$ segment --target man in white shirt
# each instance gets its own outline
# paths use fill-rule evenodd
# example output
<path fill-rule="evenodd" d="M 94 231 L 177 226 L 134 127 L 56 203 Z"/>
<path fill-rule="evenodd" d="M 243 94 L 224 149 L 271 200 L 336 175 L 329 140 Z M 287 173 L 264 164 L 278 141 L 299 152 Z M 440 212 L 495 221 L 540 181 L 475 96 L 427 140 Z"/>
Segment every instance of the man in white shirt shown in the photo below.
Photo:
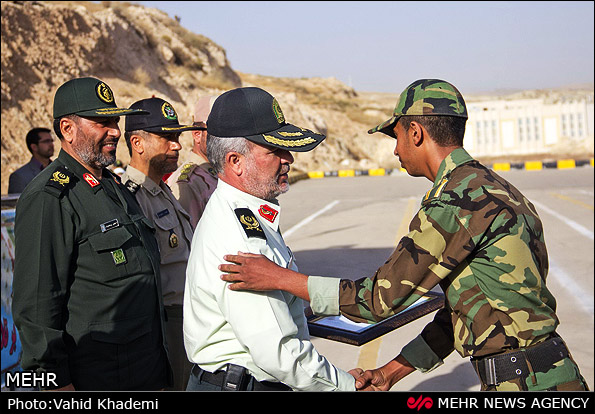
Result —
<path fill-rule="evenodd" d="M 219 184 L 210 199 L 195 231 L 187 270 L 184 303 L 184 335 L 186 351 L 190 360 L 195 363 L 186 390 L 302 390 L 306 391 L 355 390 L 353 375 L 337 368 L 317 352 L 310 340 L 302 300 L 286 292 L 276 291 L 262 293 L 231 291 L 221 277 L 220 265 L 224 254 L 233 250 L 262 254 L 281 266 L 297 270 L 293 255 L 283 240 L 279 227 L 281 209 L 275 197 L 289 190 L 288 174 L 293 157 L 289 151 L 310 151 L 326 137 L 287 123 L 275 98 L 262 89 L 250 87 L 234 89 L 223 94 L 215 101 L 207 122 L 208 133 L 207 148 L 209 160 L 218 174 Z"/>

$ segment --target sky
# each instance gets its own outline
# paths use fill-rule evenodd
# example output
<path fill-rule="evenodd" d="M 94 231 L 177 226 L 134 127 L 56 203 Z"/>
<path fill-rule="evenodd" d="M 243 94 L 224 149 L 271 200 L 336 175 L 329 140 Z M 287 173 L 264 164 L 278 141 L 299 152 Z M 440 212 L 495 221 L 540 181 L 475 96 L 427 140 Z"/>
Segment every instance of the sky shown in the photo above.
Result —
<path fill-rule="evenodd" d="M 173 18 L 179 15 L 181 25 L 195 33 L 204 35 L 225 49 L 232 69 L 246 73 L 280 77 L 334 77 L 358 91 L 399 93 L 415 80 L 422 78 L 439 78 L 451 82 L 464 94 L 511 90 L 553 88 L 594 82 L 594 1 L 471 2 L 445 1 L 438 2 L 312 1 L 138 1 L 143 5 L 160 9 Z"/>

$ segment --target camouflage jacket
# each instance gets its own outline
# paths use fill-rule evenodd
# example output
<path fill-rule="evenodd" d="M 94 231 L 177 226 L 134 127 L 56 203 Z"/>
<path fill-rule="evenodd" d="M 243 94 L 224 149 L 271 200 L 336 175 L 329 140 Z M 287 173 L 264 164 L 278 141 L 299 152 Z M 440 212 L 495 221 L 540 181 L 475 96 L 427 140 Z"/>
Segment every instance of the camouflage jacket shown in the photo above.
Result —
<path fill-rule="evenodd" d="M 545 282 L 548 269 L 548 260 L 542 225 L 534 207 L 515 187 L 471 157 L 463 148 L 455 150 L 442 162 L 433 187 L 424 197 L 419 211 L 410 224 L 409 233 L 401 239 L 394 253 L 372 278 L 364 278 L 356 281 L 340 280 L 339 303 L 341 313 L 354 320 L 381 320 L 398 312 L 439 284 L 445 294 L 446 304 L 412 343 L 425 343 L 425 350 L 402 352 L 406 358 L 417 359 L 417 369 L 430 370 L 455 349 L 463 356 L 482 356 L 513 348 L 525 347 L 545 339 L 558 325 L 555 300 L 546 287 Z M 435 357 L 422 356 L 429 346 Z"/>

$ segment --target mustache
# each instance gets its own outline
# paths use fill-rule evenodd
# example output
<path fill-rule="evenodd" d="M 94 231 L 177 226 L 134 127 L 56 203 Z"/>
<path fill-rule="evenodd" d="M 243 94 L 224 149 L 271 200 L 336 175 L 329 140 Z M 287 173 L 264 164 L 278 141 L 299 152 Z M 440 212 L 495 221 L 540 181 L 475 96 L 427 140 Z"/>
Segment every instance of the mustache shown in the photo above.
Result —
<path fill-rule="evenodd" d="M 119 138 L 107 138 L 101 141 L 101 145 L 105 145 L 116 144 L 119 142 Z"/>
<path fill-rule="evenodd" d="M 280 171 L 279 175 L 287 174 L 290 170 L 290 166 L 288 165 L 282 165 L 282 167 Z"/>

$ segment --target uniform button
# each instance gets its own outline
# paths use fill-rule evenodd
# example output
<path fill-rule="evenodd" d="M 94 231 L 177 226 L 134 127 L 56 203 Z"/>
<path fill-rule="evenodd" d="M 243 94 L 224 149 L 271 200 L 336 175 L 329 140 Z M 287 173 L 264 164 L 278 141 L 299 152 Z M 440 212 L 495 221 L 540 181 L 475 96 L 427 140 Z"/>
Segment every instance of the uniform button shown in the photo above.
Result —
<path fill-rule="evenodd" d="M 519 369 L 518 369 L 515 371 L 517 375 L 519 375 L 523 372 Z"/>
<path fill-rule="evenodd" d="M 515 358 L 514 356 L 510 358 L 511 362 L 515 363 L 516 361 L 516 356 Z"/>

